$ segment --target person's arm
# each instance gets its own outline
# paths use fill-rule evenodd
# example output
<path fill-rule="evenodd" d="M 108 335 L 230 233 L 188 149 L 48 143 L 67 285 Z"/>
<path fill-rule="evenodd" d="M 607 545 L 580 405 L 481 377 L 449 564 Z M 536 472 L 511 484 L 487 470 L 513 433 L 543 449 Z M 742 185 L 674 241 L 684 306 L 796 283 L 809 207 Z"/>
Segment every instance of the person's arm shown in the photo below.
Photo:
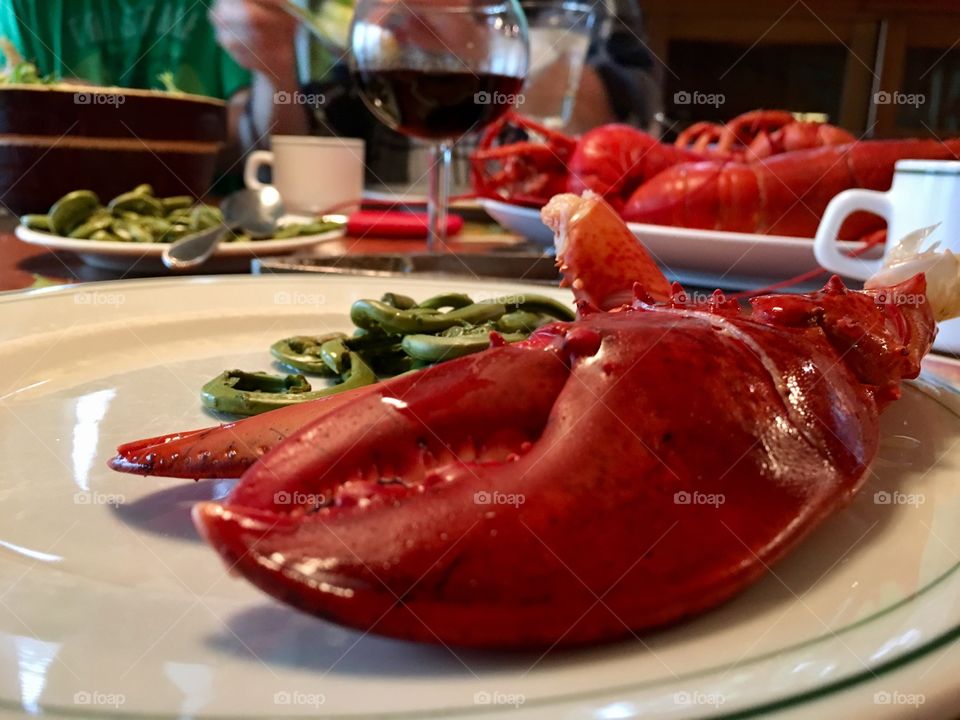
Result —
<path fill-rule="evenodd" d="M 294 44 L 297 22 L 280 8 L 275 0 L 218 0 L 211 11 L 211 19 L 216 29 L 218 43 L 240 64 L 253 72 L 251 87 L 242 99 L 243 104 L 236 117 L 236 128 L 241 146 L 246 149 L 265 144 L 271 134 L 307 135 L 309 128 L 307 112 L 303 104 L 296 102 L 300 95 Z"/>
<path fill-rule="evenodd" d="M 573 134 L 580 134 L 600 125 L 619 121 L 610 103 L 607 88 L 601 77 L 593 67 L 586 65 L 582 71 L 571 118 L 565 130 Z"/>
<path fill-rule="evenodd" d="M 644 128 L 648 127 L 662 104 L 660 88 L 660 69 L 645 41 L 642 14 L 637 0 L 610 0 L 601 11 L 599 34 L 590 49 L 572 124 L 578 124 L 580 129 L 595 126 L 602 115 L 606 116 L 605 122 L 623 122 Z"/>

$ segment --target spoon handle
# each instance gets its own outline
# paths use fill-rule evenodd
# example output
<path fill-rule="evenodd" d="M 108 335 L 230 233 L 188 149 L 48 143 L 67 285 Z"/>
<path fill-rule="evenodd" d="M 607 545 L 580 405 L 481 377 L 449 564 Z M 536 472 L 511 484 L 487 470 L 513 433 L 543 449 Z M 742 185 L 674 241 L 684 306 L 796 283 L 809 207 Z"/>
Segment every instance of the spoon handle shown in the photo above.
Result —
<path fill-rule="evenodd" d="M 167 269 L 180 270 L 196 267 L 206 261 L 213 253 L 228 231 L 227 227 L 222 224 L 184 237 L 164 248 L 162 260 Z"/>

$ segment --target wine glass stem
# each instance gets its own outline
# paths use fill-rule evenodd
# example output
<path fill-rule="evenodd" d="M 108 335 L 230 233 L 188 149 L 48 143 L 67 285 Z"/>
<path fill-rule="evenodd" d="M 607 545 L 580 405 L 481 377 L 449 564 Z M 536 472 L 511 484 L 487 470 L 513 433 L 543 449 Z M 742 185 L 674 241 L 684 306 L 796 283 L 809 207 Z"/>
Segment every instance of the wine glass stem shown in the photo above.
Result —
<path fill-rule="evenodd" d="M 449 197 L 450 177 L 451 147 L 449 142 L 444 141 L 434 145 L 432 149 L 428 204 L 428 252 L 435 253 L 447 252 L 447 210 Z"/>

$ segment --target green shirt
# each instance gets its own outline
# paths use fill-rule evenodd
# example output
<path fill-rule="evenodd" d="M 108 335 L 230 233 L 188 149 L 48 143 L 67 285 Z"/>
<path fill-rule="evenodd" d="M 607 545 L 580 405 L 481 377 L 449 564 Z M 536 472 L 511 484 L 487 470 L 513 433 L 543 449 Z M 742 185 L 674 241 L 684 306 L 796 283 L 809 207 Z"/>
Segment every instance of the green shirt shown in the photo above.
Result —
<path fill-rule="evenodd" d="M 77 78 L 100 85 L 142 88 L 162 88 L 157 75 L 171 71 L 176 87 L 182 91 L 226 99 L 250 83 L 250 73 L 241 67 L 217 44 L 205 3 L 195 0 L 5 0 L 0 5 L 0 36 L 6 36 L 27 60 L 36 63 L 41 74 L 51 74 L 58 78 Z"/>

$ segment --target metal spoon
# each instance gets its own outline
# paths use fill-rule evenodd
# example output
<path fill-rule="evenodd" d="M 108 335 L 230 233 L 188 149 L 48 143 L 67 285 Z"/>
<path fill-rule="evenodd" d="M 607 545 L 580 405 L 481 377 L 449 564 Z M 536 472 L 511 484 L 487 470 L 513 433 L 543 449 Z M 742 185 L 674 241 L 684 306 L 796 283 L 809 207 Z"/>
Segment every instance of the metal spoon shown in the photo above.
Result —
<path fill-rule="evenodd" d="M 220 205 L 224 220 L 222 224 L 184 237 L 163 249 L 162 260 L 165 266 L 174 270 L 185 270 L 198 267 L 212 255 L 225 236 L 232 230 L 240 230 L 255 238 L 270 237 L 275 233 L 278 219 L 285 213 L 279 194 L 274 187 L 265 187 L 257 190 L 244 189 L 231 194 L 224 199 Z"/>

